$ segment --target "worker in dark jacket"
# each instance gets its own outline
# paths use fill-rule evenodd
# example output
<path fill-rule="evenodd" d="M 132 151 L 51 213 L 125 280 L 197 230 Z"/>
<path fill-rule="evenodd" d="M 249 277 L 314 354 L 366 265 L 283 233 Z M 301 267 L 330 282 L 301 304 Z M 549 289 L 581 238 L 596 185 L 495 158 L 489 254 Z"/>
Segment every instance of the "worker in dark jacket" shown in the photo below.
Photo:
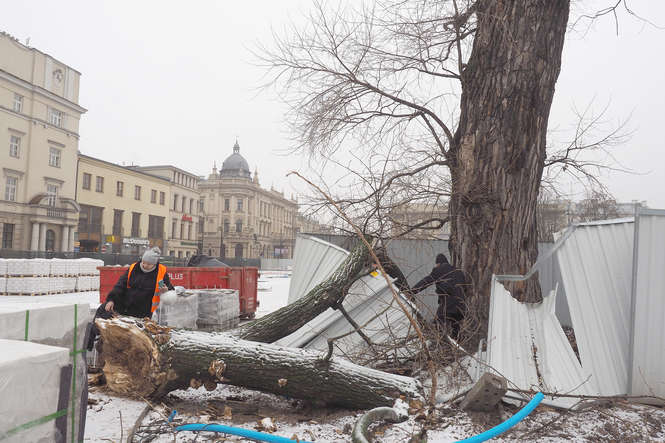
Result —
<path fill-rule="evenodd" d="M 464 273 L 450 265 L 444 254 L 437 254 L 435 261 L 435 266 L 432 270 L 431 273 L 415 284 L 412 290 L 414 294 L 418 293 L 434 283 L 436 287 L 435 292 L 439 295 L 438 299 L 437 320 L 450 326 L 452 330 L 450 336 L 456 339 L 458 337 L 460 328 L 464 315 L 464 290 L 463 286 L 467 284 Z"/>
<path fill-rule="evenodd" d="M 108 312 L 116 312 L 123 315 L 127 315 L 140 318 L 151 317 L 153 312 L 157 309 L 160 301 L 160 295 L 168 289 L 174 289 L 170 281 L 164 265 L 159 264 L 160 249 L 155 247 L 145 251 L 141 260 L 134 263 L 128 269 L 119 279 L 107 296 L 104 309 Z"/>

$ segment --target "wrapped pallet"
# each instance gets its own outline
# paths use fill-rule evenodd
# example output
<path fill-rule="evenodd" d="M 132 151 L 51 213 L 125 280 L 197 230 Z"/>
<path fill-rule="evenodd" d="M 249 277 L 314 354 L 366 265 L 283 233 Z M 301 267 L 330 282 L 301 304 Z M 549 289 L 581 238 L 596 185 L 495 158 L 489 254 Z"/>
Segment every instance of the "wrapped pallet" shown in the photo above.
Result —
<path fill-rule="evenodd" d="M 197 327 L 201 330 L 212 331 L 222 331 L 232 329 L 238 326 L 239 320 L 239 300 L 238 291 L 233 289 L 202 289 L 200 290 L 190 290 L 186 292 L 198 294 L 199 298 Z"/>
<path fill-rule="evenodd" d="M 82 441 L 84 436 L 85 418 L 87 407 L 87 371 L 84 344 L 87 325 L 91 321 L 90 308 L 87 303 L 75 304 L 63 304 L 35 301 L 29 299 L 20 301 L 8 300 L 0 304 L 0 339 L 17 340 L 67 348 L 68 363 L 72 368 L 70 399 L 66 413 L 67 441 Z M 24 397 L 37 399 L 39 391 L 44 387 L 41 379 L 31 376 L 32 380 L 31 390 L 25 392 Z M 24 438 L 19 441 L 61 441 L 56 439 L 39 440 Z M 0 356 L 6 353 L 0 349 Z M 6 388 L 2 388 L 3 396 Z M 5 386 L 1 381 L 0 386 Z M 5 403 L 0 399 L 0 404 Z"/>
<path fill-rule="evenodd" d="M 7 274 L 7 259 L 0 258 L 0 277 L 5 277 Z"/>
<path fill-rule="evenodd" d="M 174 328 L 196 329 L 197 325 L 198 311 L 198 295 L 185 292 L 178 294 L 173 290 L 162 294 L 160 303 L 156 313 L 157 322 L 161 325 L 168 326 Z"/>
<path fill-rule="evenodd" d="M 72 404 L 70 400 L 71 393 L 72 369 L 68 348 L 49 346 L 25 341 L 0 339 L 0 386 L 2 386 L 2 399 L 0 403 L 0 440 L 10 442 L 61 442 L 68 441 L 68 411 Z"/>

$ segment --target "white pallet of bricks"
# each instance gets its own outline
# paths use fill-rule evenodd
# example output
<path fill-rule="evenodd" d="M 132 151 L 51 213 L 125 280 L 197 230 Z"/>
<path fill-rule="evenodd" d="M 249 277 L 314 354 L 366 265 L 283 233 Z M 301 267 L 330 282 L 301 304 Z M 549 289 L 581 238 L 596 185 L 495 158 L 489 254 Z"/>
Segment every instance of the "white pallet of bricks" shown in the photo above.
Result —
<path fill-rule="evenodd" d="M 99 271 L 97 267 L 103 265 L 103 261 L 94 259 L 83 259 L 0 259 L 0 295 L 41 295 L 87 291 L 94 291 L 99 289 Z"/>

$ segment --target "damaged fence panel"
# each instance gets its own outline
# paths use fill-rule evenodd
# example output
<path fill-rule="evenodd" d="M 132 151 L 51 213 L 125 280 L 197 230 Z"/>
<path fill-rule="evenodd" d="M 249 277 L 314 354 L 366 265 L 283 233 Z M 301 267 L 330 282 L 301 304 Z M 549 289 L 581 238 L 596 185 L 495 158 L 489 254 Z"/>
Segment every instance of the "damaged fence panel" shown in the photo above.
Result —
<path fill-rule="evenodd" d="M 294 256 L 294 263 L 291 281 L 289 291 L 288 303 L 292 303 L 305 295 L 318 284 L 327 279 L 347 257 L 349 252 L 339 247 L 332 244 L 311 236 L 303 236 L 299 235 L 296 240 Z"/>
<path fill-rule="evenodd" d="M 542 299 L 542 303 L 522 303 L 514 299 L 501 283 L 498 276 L 494 276 L 492 287 L 486 363 L 493 370 L 510 381 L 512 388 L 569 394 L 597 395 L 597 390 L 589 372 L 583 369 L 576 357 L 555 314 L 556 289 Z M 566 398 L 546 399 L 546 403 L 561 407 L 569 407 L 576 403 L 576 399 Z"/>
<path fill-rule="evenodd" d="M 634 267 L 634 280 L 632 296 L 634 303 L 632 311 L 634 315 L 630 359 L 631 363 L 629 380 L 632 389 L 628 391 L 635 395 L 656 396 L 665 397 L 665 335 L 665 211 L 639 208 L 636 217 Z"/>
<path fill-rule="evenodd" d="M 628 377 L 631 318 L 631 296 L 634 224 L 632 218 L 579 224 L 572 227 L 572 231 L 556 252 L 561 270 L 562 281 L 565 287 L 582 366 L 593 374 L 594 383 L 602 395 L 617 395 L 629 392 Z"/>

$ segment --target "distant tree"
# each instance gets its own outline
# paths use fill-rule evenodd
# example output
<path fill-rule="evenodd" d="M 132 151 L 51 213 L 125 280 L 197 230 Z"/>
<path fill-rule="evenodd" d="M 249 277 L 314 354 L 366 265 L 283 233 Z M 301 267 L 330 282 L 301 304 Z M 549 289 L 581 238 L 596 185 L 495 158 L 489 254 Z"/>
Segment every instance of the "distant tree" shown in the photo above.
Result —
<path fill-rule="evenodd" d="M 611 219 L 620 217 L 618 206 L 615 199 L 603 193 L 596 191 L 592 191 L 587 194 L 586 198 L 577 203 L 575 214 L 578 221 L 585 222 L 590 221 Z"/>

